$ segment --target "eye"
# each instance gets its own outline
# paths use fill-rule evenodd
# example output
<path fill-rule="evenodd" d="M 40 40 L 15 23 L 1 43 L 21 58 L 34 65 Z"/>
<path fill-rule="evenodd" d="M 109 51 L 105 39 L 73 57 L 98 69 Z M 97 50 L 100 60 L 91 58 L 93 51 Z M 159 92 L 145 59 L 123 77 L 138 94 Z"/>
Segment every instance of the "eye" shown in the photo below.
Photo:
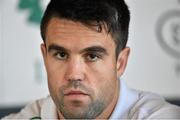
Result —
<path fill-rule="evenodd" d="M 97 61 L 100 57 L 99 55 L 91 53 L 92 54 L 88 54 L 86 57 L 87 61 L 93 62 Z"/>
<path fill-rule="evenodd" d="M 58 59 L 63 60 L 67 59 L 68 56 L 67 53 L 63 52 L 57 52 L 56 54 L 55 52 L 55 57 Z"/>

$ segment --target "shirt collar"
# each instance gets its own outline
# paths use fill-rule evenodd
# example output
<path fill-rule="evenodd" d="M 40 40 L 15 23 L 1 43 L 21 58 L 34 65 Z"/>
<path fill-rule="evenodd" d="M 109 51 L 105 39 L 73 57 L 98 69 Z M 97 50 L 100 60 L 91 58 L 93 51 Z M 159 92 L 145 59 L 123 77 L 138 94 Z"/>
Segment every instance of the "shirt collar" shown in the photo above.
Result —
<path fill-rule="evenodd" d="M 127 87 L 123 80 L 120 80 L 119 85 L 120 83 L 120 89 L 118 101 L 114 110 L 110 118 L 111 119 L 121 119 L 125 118 L 128 113 L 128 112 L 132 106 L 138 99 L 138 94 L 137 92 L 132 90 Z"/>
<path fill-rule="evenodd" d="M 51 97 L 49 95 L 48 97 L 44 102 L 41 109 L 41 119 L 58 119 L 57 110 L 55 105 Z"/>

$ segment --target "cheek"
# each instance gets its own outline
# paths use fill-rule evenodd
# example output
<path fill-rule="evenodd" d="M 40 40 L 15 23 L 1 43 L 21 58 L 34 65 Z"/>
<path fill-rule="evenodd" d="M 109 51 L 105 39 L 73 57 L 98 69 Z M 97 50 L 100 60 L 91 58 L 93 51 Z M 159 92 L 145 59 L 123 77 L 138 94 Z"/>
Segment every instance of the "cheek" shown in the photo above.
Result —
<path fill-rule="evenodd" d="M 110 82 L 112 80 L 117 79 L 116 63 L 114 62 L 112 61 L 114 60 L 110 60 L 108 61 L 104 61 L 96 63 L 93 64 L 88 66 L 90 70 L 86 73 L 91 73 L 91 77 L 92 76 L 96 77 L 94 78 L 99 80 L 97 82 L 103 83 L 106 82 Z"/>
<path fill-rule="evenodd" d="M 59 106 L 59 102 L 62 98 L 62 96 L 60 94 L 59 87 L 60 89 L 63 84 L 63 76 L 62 69 L 58 69 L 60 68 L 60 66 L 50 63 L 52 64 L 49 64 L 47 68 L 48 84 L 49 91 L 52 98 L 55 102 L 56 105 Z"/>
<path fill-rule="evenodd" d="M 64 73 L 63 74 L 64 68 L 63 70 L 63 65 L 60 61 L 56 60 L 52 59 L 54 58 L 49 57 L 46 63 L 46 67 L 48 78 L 49 79 L 54 82 L 57 82 L 63 79 L 60 77 L 62 77 Z"/>
<path fill-rule="evenodd" d="M 63 80 L 64 72 L 63 67 L 62 65 L 57 63 L 57 62 L 52 61 L 48 61 L 47 64 L 46 68 L 48 81 L 48 86 L 51 93 L 56 93 L 58 92 L 58 88 L 63 84 Z"/>
<path fill-rule="evenodd" d="M 117 79 L 114 78 L 116 77 L 111 76 L 111 77 L 107 75 L 97 75 L 96 80 L 98 81 L 94 82 L 94 86 L 93 88 L 95 92 L 96 98 L 97 99 L 104 101 L 106 105 L 110 104 L 113 99 L 115 96 L 117 85 Z"/>
<path fill-rule="evenodd" d="M 109 101 L 109 99 L 112 99 L 114 95 L 117 84 L 117 77 L 116 73 L 117 74 L 115 65 L 111 63 L 112 64 L 107 64 L 108 63 L 104 64 L 100 64 L 92 66 L 91 65 L 92 71 L 88 73 L 91 73 L 91 78 L 88 78 L 93 82 L 91 82 L 93 85 L 94 90 L 95 89 L 97 97 L 98 96 L 106 99 L 106 101 Z"/>

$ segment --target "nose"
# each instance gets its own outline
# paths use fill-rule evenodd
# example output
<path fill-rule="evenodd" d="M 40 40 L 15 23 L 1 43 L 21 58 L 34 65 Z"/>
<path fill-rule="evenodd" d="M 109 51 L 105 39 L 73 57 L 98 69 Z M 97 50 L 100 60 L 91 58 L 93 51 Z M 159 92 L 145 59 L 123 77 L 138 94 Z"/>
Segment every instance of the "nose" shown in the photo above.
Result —
<path fill-rule="evenodd" d="M 82 61 L 79 59 L 72 59 L 68 61 L 65 75 L 66 79 L 66 80 L 71 81 L 83 81 L 85 78 L 85 66 L 83 62 L 84 61 Z"/>

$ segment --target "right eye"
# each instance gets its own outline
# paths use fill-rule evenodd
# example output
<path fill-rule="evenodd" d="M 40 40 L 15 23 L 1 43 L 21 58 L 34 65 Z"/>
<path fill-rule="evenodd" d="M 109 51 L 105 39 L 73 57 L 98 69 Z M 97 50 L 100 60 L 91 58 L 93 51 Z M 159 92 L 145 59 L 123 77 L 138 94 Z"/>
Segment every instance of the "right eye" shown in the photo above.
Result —
<path fill-rule="evenodd" d="M 54 54 L 55 57 L 60 60 L 64 60 L 67 59 L 68 56 L 67 53 L 63 52 L 58 52 Z"/>

